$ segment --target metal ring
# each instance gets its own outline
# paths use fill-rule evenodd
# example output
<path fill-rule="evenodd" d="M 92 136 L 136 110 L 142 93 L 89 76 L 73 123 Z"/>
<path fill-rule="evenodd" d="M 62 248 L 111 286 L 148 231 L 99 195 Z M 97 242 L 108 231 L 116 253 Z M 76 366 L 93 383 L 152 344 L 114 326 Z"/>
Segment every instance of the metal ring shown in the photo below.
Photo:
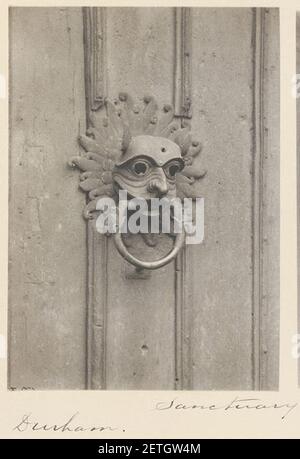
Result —
<path fill-rule="evenodd" d="M 175 240 L 174 246 L 170 252 L 164 257 L 158 260 L 154 261 L 144 261 L 137 259 L 134 255 L 130 254 L 125 246 L 123 241 L 121 232 L 116 232 L 114 235 L 114 240 L 117 250 L 121 254 L 123 258 L 136 267 L 142 269 L 147 269 L 152 270 L 157 269 L 164 266 L 172 261 L 178 254 L 180 250 L 183 246 L 185 241 L 185 234 L 184 229 L 182 232 L 177 234 Z"/>

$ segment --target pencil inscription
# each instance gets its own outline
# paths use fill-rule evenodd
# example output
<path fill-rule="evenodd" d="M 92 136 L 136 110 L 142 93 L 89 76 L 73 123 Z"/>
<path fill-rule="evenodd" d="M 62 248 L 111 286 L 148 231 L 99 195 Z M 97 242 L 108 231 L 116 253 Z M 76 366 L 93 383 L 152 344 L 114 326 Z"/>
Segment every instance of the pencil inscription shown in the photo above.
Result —
<path fill-rule="evenodd" d="M 253 411 L 278 410 L 281 414 L 281 419 L 283 420 L 287 418 L 294 409 L 298 406 L 297 402 L 293 403 L 283 402 L 273 402 L 267 403 L 258 398 L 242 398 L 236 397 L 228 403 L 223 404 L 207 403 L 202 404 L 190 403 L 188 404 L 181 402 L 176 398 L 166 402 L 162 401 L 156 403 L 155 409 L 159 411 L 172 410 L 196 410 L 211 411 L 222 410 L 226 412 L 231 411 Z"/>
<path fill-rule="evenodd" d="M 100 432 L 111 431 L 109 432 L 118 431 L 125 431 L 124 429 L 116 428 L 118 427 L 107 426 L 85 425 L 77 421 L 78 415 L 79 417 L 79 412 L 75 412 L 66 422 L 56 424 L 46 423 L 41 422 L 33 418 L 32 414 L 24 414 L 21 420 L 18 424 L 14 426 L 13 430 L 20 432 L 32 431 L 59 432 Z"/>

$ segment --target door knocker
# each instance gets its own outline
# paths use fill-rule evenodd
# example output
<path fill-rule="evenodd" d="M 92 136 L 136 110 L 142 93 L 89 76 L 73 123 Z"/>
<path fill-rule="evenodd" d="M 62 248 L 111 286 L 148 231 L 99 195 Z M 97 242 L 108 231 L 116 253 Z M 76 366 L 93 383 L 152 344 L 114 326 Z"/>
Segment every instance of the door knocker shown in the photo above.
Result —
<path fill-rule="evenodd" d="M 95 219 L 99 213 L 99 200 L 104 197 L 112 199 L 119 211 L 119 223 L 115 225 L 113 236 L 117 250 L 126 260 L 138 269 L 157 269 L 171 262 L 177 255 L 185 243 L 184 224 L 181 231 L 174 232 L 176 217 L 172 205 L 171 218 L 172 222 L 168 235 L 173 239 L 174 245 L 170 252 L 158 260 L 152 261 L 144 261 L 130 253 L 127 247 L 128 233 L 125 241 L 120 227 L 120 219 L 130 214 L 130 206 L 121 214 L 119 197 L 121 192 L 126 192 L 129 201 L 144 200 L 146 207 L 142 216 L 148 220 L 153 216 L 151 205 L 155 199 L 173 202 L 187 198 L 200 198 L 199 181 L 206 174 L 197 164 L 202 144 L 192 139 L 189 123 L 175 118 L 173 107 L 166 104 L 160 112 L 153 97 L 144 97 L 142 104 L 136 106 L 128 94 L 121 93 L 118 99 L 112 102 L 107 99 L 100 110 L 91 112 L 86 135 L 81 135 L 78 140 L 85 151 L 82 155 L 71 158 L 69 164 L 73 167 L 78 167 L 82 172 L 80 176 L 80 188 L 88 194 L 88 202 L 84 210 L 84 218 Z M 155 246 L 155 235 L 150 231 L 140 233 L 147 246 Z M 156 215 L 159 220 L 159 232 L 162 228 L 161 223 L 162 217 L 161 211 Z"/>

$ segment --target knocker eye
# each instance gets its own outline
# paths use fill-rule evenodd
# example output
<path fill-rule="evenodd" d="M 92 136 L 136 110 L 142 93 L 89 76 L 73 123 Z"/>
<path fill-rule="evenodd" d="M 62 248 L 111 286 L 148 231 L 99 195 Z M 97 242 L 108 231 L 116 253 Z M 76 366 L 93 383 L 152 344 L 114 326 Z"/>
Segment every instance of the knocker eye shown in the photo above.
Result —
<path fill-rule="evenodd" d="M 131 165 L 131 169 L 137 176 L 142 177 L 148 174 L 150 170 L 151 166 L 148 161 L 139 159 L 139 160 L 134 161 Z"/>
<path fill-rule="evenodd" d="M 176 174 L 182 170 L 182 166 L 180 162 L 178 161 L 171 161 L 171 162 L 167 164 L 164 168 L 166 175 L 169 179 L 175 179 Z"/>

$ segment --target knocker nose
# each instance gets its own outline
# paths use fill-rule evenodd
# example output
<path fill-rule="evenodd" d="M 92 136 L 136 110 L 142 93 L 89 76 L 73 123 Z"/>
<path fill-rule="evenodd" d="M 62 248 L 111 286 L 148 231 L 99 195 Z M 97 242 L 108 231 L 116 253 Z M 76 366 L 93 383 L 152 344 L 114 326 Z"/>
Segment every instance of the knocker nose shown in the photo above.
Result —
<path fill-rule="evenodd" d="M 157 170 L 157 175 L 159 175 L 159 177 L 152 179 L 149 184 L 147 189 L 150 193 L 154 193 L 158 196 L 156 197 L 161 197 L 165 196 L 168 192 L 169 188 L 166 177 L 163 170 L 159 167 Z"/>

